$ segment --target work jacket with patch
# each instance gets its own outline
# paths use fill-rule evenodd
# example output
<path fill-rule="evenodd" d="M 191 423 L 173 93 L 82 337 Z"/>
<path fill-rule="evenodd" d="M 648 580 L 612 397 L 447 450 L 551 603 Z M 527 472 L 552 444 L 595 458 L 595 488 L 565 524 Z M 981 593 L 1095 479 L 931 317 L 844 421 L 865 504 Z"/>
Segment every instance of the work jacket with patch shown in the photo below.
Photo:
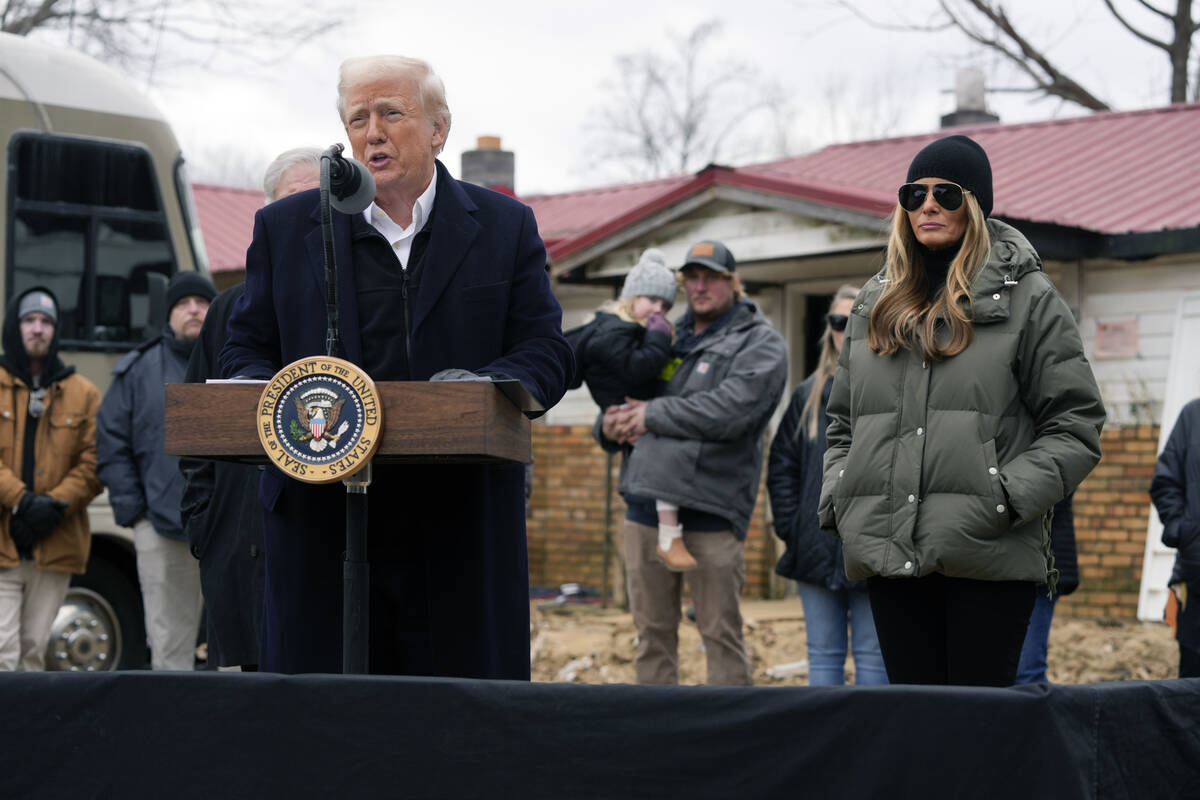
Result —
<path fill-rule="evenodd" d="M 623 493 L 659 499 L 727 519 L 736 537 L 744 540 L 758 493 L 763 464 L 764 431 L 782 396 L 786 381 L 786 346 L 781 335 L 752 303 L 745 301 L 736 310 L 732 318 L 718 330 L 701 338 L 699 345 L 682 356 L 661 397 L 648 401 L 644 422 L 649 432 L 639 439 L 623 465 L 619 489 Z"/>
<path fill-rule="evenodd" d="M 34 485 L 28 488 L 21 478 L 29 397 L 28 386 L 8 370 L 0 367 L 0 507 L 0 567 L 16 567 L 19 563 L 19 555 L 10 531 L 12 511 L 26 491 L 45 494 L 68 504 L 63 521 L 45 538 L 34 545 L 33 554 L 36 567 L 46 570 L 82 574 L 85 570 L 90 548 L 90 532 L 86 510 L 89 503 L 103 489 L 96 475 L 96 417 L 101 398 L 98 389 L 90 380 L 71 371 L 49 383 L 45 397 L 45 409 L 39 418 L 35 436 Z"/>
<path fill-rule="evenodd" d="M 1041 269 L 1040 259 L 1023 235 L 1010 226 L 990 219 L 991 253 L 971 283 L 972 304 L 965 307 L 972 321 L 972 340 L 963 352 L 938 362 L 925 360 L 920 347 L 902 349 L 889 357 L 872 352 L 866 343 L 869 318 L 886 285 L 883 271 L 866 283 L 853 307 L 828 406 L 828 441 L 819 513 L 821 527 L 841 535 L 848 577 L 914 577 L 935 573 L 972 579 L 1053 582 L 1048 530 L 1051 507 L 1075 488 L 1098 462 L 1105 411 L 1072 313 Z"/>

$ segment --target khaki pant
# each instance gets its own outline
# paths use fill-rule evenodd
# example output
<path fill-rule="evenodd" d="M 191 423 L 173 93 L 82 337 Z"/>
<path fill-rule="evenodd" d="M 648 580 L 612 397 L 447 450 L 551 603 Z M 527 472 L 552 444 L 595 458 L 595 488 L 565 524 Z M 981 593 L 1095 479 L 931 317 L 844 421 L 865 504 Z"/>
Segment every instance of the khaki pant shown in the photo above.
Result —
<path fill-rule="evenodd" d="M 202 609 L 202 599 L 198 561 L 190 553 L 187 543 L 161 536 L 146 518 L 135 522 L 134 530 L 137 567 L 145 612 L 145 625 L 151 648 L 151 665 L 153 670 L 194 670 L 197 640 Z"/>
<path fill-rule="evenodd" d="M 698 568 L 686 573 L 671 572 L 655 555 L 658 533 L 656 527 L 642 525 L 626 519 L 623 523 L 622 534 L 630 605 L 638 635 L 635 659 L 637 681 L 644 684 L 673 684 L 678 682 L 678 628 L 681 618 L 682 587 L 685 576 L 695 605 L 696 621 L 705 649 L 707 660 L 707 683 L 715 685 L 750 685 L 752 681 L 749 662 L 744 643 L 739 601 L 745 578 L 744 546 L 730 531 L 684 533 L 684 544 L 698 563 Z"/>
<path fill-rule="evenodd" d="M 67 593 L 70 579 L 70 574 L 39 569 L 32 561 L 22 560 L 16 568 L 0 568 L 0 670 L 14 671 L 19 668 L 26 671 L 39 671 L 44 669 L 45 655 L 49 642 L 50 629 Z"/>

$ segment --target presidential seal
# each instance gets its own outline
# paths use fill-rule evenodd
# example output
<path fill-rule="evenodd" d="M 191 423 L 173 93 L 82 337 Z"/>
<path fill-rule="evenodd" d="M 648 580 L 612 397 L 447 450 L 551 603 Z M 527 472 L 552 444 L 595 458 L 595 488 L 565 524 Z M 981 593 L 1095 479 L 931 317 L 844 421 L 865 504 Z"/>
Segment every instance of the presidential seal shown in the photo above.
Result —
<path fill-rule="evenodd" d="M 287 474 L 301 481 L 319 484 L 330 483 L 351 476 L 367 465 L 378 446 L 382 433 L 382 405 L 374 383 L 361 368 L 345 360 L 323 356 L 314 356 L 298 360 L 280 370 L 268 383 L 260 398 L 258 418 L 259 438 L 270 461 Z"/>

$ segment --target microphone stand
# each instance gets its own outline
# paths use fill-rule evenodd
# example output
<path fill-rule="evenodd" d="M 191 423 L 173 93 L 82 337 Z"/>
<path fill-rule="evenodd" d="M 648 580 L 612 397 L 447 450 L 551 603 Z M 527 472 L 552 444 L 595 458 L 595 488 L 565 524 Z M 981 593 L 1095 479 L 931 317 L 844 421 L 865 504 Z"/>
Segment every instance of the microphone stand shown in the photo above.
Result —
<path fill-rule="evenodd" d="M 343 570 L 343 674 L 367 674 L 369 666 L 369 564 L 367 548 L 367 488 L 371 482 L 372 466 L 369 461 L 362 470 L 343 480 L 346 490 L 346 545 Z M 326 355 L 342 359 L 338 307 L 337 263 L 334 251 L 330 191 L 330 168 L 332 159 L 341 156 L 342 145 L 335 144 L 323 153 L 320 160 L 320 212 L 324 254 L 324 271 L 326 286 L 326 312 L 327 316 Z"/>

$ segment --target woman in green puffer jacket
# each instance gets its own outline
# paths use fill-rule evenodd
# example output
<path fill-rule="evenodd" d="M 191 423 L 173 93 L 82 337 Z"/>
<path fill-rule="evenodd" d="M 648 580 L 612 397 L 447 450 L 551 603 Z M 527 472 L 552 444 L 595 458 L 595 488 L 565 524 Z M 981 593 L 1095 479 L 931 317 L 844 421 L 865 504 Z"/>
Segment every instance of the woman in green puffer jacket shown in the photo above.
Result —
<path fill-rule="evenodd" d="M 1023 235 L 1007 224 L 987 219 L 992 207 L 991 169 L 985 151 L 971 139 L 958 134 L 935 141 L 916 154 L 899 194 L 883 270 L 864 286 L 853 308 L 828 405 L 829 428 L 819 515 L 822 527 L 841 535 L 848 578 L 866 579 L 882 653 L 891 683 L 1011 686 L 1038 584 L 1055 582 L 1049 546 L 1049 514 L 1055 503 L 1073 491 L 1099 460 L 1104 408 L 1072 314 L 1041 269 L 1041 260 Z"/>

